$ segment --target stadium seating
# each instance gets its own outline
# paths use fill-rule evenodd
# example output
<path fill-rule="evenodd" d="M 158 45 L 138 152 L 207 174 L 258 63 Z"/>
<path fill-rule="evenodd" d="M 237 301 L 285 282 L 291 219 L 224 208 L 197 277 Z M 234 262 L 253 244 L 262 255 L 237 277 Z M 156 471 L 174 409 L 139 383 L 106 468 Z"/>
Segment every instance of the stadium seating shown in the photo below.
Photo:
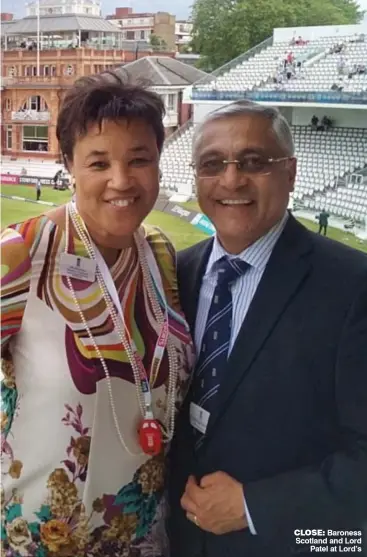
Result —
<path fill-rule="evenodd" d="M 22 174 L 22 170 L 25 168 L 28 176 L 35 176 L 53 178 L 58 170 L 64 170 L 64 165 L 56 163 L 52 161 L 23 158 L 18 158 L 15 160 L 11 160 L 10 157 L 2 157 L 1 164 L 1 174 L 14 174 L 18 175 Z"/>
<path fill-rule="evenodd" d="M 305 126 L 294 126 L 293 131 L 298 162 L 298 170 L 295 190 L 293 198 L 296 203 L 301 204 L 304 208 L 318 211 L 325 207 L 334 215 L 363 221 L 367 214 L 367 184 L 360 183 L 346 188 L 339 186 L 340 182 L 345 183 L 345 178 L 356 173 L 362 175 L 367 165 L 367 129 L 339 128 L 333 128 L 326 132 L 314 131 Z"/>
<path fill-rule="evenodd" d="M 342 87 L 344 92 L 359 92 L 367 89 L 367 71 L 363 74 L 356 74 L 349 76 L 352 72 L 354 66 L 367 64 L 367 43 L 353 43 L 345 41 L 345 48 L 341 54 L 329 53 L 313 64 L 305 64 L 299 73 L 289 80 L 284 80 L 280 88 L 286 91 L 329 91 L 334 84 Z M 269 83 L 259 89 L 274 90 L 274 83 Z M 344 63 L 344 70 L 340 74 L 337 67 L 342 59 Z"/>
<path fill-rule="evenodd" d="M 302 46 L 290 45 L 289 42 L 277 42 L 261 51 L 250 58 L 240 63 L 235 67 L 224 73 L 214 78 L 209 83 L 199 83 L 195 88 L 196 91 L 232 91 L 251 90 L 255 88 L 271 88 L 272 84 L 267 85 L 267 82 L 273 79 L 276 75 L 281 64 L 286 57 L 287 53 L 292 52 L 296 60 L 303 62 L 303 66 L 309 70 L 307 71 L 313 72 L 315 67 L 319 65 L 321 60 L 332 57 L 336 65 L 339 55 L 328 55 L 331 48 L 336 45 L 341 43 L 346 44 L 350 41 L 350 37 L 344 37 L 336 36 L 334 37 L 322 37 L 314 40 Z M 358 52 L 367 46 L 363 43 L 355 43 L 349 45 L 349 48 L 356 51 L 356 58 L 361 63 Z M 333 82 L 328 87 L 329 90 Z"/>
<path fill-rule="evenodd" d="M 346 219 L 350 219 L 356 222 L 363 223 L 367 217 L 367 179 L 364 183 L 358 184 L 350 184 L 346 187 L 340 187 L 334 191 L 327 191 L 322 195 L 317 194 L 312 198 L 304 200 L 303 207 L 305 209 L 318 212 L 325 208 L 332 215 Z"/>
<path fill-rule="evenodd" d="M 194 127 L 190 121 L 186 126 L 181 129 L 167 141 L 162 155 L 160 165 L 162 173 L 161 188 L 168 191 L 175 192 L 188 188 L 192 190 L 194 181 L 194 177 L 192 169 L 190 166 L 191 160 L 191 147 Z"/>

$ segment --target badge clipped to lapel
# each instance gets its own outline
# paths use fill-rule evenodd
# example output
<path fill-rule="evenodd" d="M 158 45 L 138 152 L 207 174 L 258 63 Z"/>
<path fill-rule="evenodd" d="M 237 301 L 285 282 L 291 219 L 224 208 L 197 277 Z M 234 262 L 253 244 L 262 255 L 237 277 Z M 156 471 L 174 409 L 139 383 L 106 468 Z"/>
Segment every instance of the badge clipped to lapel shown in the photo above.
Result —
<path fill-rule="evenodd" d="M 96 263 L 94 260 L 83 257 L 79 257 L 73 254 L 65 253 L 60 253 L 60 274 L 63 276 L 67 276 L 71 278 L 91 283 L 94 282 L 96 275 Z"/>
<path fill-rule="evenodd" d="M 191 401 L 190 408 L 190 423 L 193 428 L 197 429 L 201 433 L 205 435 L 210 416 L 209 412 L 198 405 L 192 402 Z"/>

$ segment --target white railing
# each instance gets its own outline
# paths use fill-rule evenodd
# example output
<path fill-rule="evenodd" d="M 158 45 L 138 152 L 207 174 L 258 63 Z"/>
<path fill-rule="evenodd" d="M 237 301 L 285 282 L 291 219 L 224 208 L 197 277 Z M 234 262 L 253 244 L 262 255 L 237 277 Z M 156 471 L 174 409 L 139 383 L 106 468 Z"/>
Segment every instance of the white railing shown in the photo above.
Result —
<path fill-rule="evenodd" d="M 48 121 L 50 118 L 50 112 L 46 111 L 28 110 L 20 110 L 22 111 L 12 112 L 12 120 L 15 121 Z"/>

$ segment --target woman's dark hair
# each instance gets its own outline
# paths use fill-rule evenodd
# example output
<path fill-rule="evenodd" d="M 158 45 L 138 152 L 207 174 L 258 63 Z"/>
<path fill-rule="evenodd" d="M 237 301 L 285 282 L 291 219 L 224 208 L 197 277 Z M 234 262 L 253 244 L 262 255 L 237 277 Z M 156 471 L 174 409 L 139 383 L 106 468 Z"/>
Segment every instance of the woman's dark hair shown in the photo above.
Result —
<path fill-rule="evenodd" d="M 103 120 L 131 120 L 137 118 L 145 120 L 155 132 L 158 149 L 160 153 L 164 144 L 165 132 L 163 122 L 165 111 L 163 102 L 158 94 L 148 90 L 144 85 L 130 82 L 120 69 L 118 73 L 110 71 L 78 79 L 67 93 L 64 99 L 58 116 L 56 132 L 65 163 L 73 160 L 73 151 L 77 137 L 85 135 L 90 125 L 95 124 L 101 127 Z"/>

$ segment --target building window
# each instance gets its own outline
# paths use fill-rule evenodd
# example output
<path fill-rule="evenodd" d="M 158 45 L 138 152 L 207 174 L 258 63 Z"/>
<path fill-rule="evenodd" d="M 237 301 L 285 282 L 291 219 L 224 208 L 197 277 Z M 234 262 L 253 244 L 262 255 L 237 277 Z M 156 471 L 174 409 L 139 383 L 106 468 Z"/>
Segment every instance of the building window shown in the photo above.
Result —
<path fill-rule="evenodd" d="M 32 96 L 29 100 L 29 109 L 32 110 L 40 110 L 40 98 L 36 96 Z"/>
<path fill-rule="evenodd" d="M 29 106 L 30 110 L 40 111 L 41 107 L 41 98 L 38 96 L 31 96 L 29 100 Z"/>
<path fill-rule="evenodd" d="M 6 131 L 6 147 L 8 150 L 12 150 L 12 126 L 7 126 Z"/>
<path fill-rule="evenodd" d="M 33 76 L 37 76 L 37 68 L 38 67 L 34 66 L 32 68 L 32 74 Z"/>
<path fill-rule="evenodd" d="M 23 151 L 33 151 L 37 152 L 44 151 L 48 151 L 48 126 L 31 126 L 27 125 L 23 127 Z"/>
<path fill-rule="evenodd" d="M 39 112 L 42 111 L 47 111 L 48 109 L 47 103 L 44 100 L 41 96 L 32 96 L 27 99 L 23 105 L 22 110 L 31 110 Z"/>
<path fill-rule="evenodd" d="M 10 66 L 8 69 L 8 76 L 11 77 L 15 77 L 17 74 L 17 70 L 15 66 Z"/>
<path fill-rule="evenodd" d="M 56 76 L 56 66 L 51 66 L 51 76 L 54 77 Z"/>
<path fill-rule="evenodd" d="M 140 32 L 140 39 L 144 40 L 145 38 L 145 31 L 143 30 L 141 31 Z"/>
<path fill-rule="evenodd" d="M 133 31 L 127 31 L 126 34 L 126 39 L 129 40 L 134 40 L 135 38 L 135 32 Z"/>
<path fill-rule="evenodd" d="M 174 94 L 168 94 L 167 107 L 168 111 L 175 111 L 176 109 L 176 95 Z"/>
<path fill-rule="evenodd" d="M 43 72 L 44 76 L 47 76 L 51 75 L 49 73 L 49 66 L 45 65 L 47 66 L 44 66 Z"/>
<path fill-rule="evenodd" d="M 5 101 L 5 107 L 6 111 L 11 111 L 11 99 L 9 98 L 8 97 Z"/>

